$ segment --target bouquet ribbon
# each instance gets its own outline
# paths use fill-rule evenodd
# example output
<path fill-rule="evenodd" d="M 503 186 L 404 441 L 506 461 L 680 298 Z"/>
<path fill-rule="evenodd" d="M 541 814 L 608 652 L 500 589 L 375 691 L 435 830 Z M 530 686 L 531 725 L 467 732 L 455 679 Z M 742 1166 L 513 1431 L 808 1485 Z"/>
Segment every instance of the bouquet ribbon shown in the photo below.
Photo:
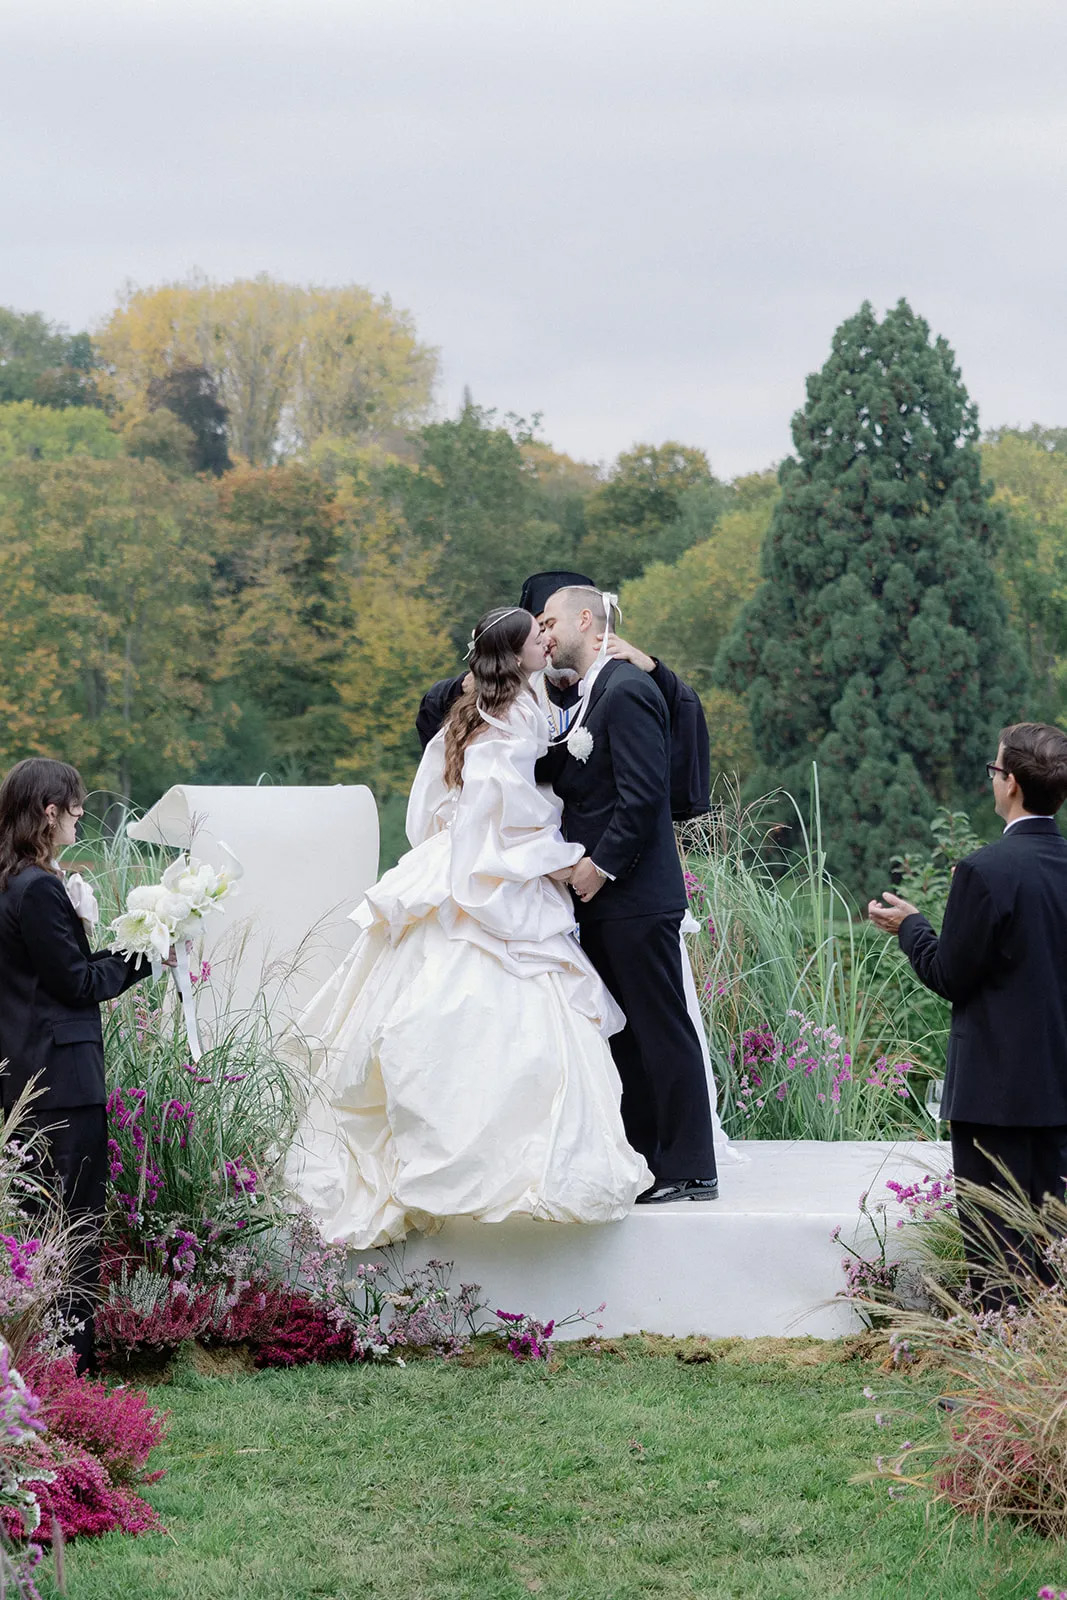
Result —
<path fill-rule="evenodd" d="M 175 977 L 180 996 L 190 1054 L 194 1064 L 200 1062 L 202 1051 L 199 1041 L 195 1004 L 193 992 L 189 959 L 191 946 L 191 941 L 186 940 L 176 945 L 176 958 Z"/>

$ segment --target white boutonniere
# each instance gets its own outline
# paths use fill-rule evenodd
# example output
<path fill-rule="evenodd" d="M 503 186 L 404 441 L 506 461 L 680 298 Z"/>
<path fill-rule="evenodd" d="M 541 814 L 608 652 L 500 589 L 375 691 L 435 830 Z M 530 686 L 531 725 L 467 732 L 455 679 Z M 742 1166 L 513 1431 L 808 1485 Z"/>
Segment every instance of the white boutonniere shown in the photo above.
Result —
<path fill-rule="evenodd" d="M 583 764 L 587 762 L 594 748 L 594 742 L 592 734 L 583 726 L 578 726 L 571 731 L 565 742 L 569 753 L 577 760 Z"/>

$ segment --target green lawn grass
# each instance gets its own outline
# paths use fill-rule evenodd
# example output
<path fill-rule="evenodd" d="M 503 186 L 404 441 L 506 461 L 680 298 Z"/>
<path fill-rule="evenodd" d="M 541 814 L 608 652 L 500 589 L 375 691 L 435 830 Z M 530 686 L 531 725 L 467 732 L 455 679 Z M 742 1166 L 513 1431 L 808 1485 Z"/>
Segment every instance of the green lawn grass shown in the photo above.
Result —
<path fill-rule="evenodd" d="M 727 1360 L 689 1363 L 629 1341 L 618 1352 L 564 1351 L 556 1371 L 521 1366 L 500 1355 L 474 1368 L 428 1361 L 397 1367 L 310 1368 L 229 1378 L 201 1377 L 185 1365 L 153 1396 L 172 1411 L 169 1439 L 158 1454 L 168 1476 L 149 1491 L 169 1534 L 90 1541 L 67 1551 L 67 1591 L 72 1600 L 437 1600 L 640 1600 L 820 1600 L 839 1595 L 854 1600 L 1032 1600 L 1042 1582 L 1067 1582 L 1067 1549 L 1004 1527 L 983 1534 L 915 1501 L 890 1501 L 884 1484 L 850 1484 L 888 1443 L 861 1398 L 863 1385 L 889 1382 L 873 1367 L 856 1362 L 805 1367 Z M 937 1394 L 934 1378 L 912 1379 L 920 1400 Z"/>

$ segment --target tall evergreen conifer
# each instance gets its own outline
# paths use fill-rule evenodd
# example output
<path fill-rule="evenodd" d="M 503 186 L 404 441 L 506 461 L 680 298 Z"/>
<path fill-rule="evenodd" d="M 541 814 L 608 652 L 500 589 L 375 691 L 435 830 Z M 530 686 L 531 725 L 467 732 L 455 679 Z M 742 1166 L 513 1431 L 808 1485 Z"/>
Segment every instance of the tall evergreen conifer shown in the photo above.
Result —
<path fill-rule="evenodd" d="M 807 379 L 807 405 L 792 420 L 796 454 L 779 472 L 783 491 L 763 548 L 763 585 L 740 615 L 718 658 L 719 681 L 747 695 L 754 739 L 763 764 L 760 783 L 782 784 L 798 797 L 808 793 L 812 761 L 818 762 L 828 863 L 863 897 L 886 886 L 892 856 L 926 836 L 925 823 L 937 803 L 978 801 L 999 726 L 1024 714 L 1026 676 L 1020 647 L 1009 626 L 990 559 L 1004 528 L 981 477 L 977 418 L 948 345 L 902 300 L 880 323 L 868 303 L 838 328 L 824 369 Z"/>

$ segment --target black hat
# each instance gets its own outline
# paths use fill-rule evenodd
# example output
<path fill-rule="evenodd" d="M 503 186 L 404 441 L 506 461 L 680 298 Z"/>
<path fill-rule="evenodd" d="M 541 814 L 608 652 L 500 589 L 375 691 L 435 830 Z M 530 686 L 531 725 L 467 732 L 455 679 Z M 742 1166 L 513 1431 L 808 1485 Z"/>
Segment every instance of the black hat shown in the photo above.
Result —
<path fill-rule="evenodd" d="M 586 576 L 575 572 L 553 570 L 532 575 L 525 580 L 518 605 L 537 617 L 543 611 L 548 600 L 557 590 L 569 587 L 579 587 L 596 588 L 593 580 Z"/>

